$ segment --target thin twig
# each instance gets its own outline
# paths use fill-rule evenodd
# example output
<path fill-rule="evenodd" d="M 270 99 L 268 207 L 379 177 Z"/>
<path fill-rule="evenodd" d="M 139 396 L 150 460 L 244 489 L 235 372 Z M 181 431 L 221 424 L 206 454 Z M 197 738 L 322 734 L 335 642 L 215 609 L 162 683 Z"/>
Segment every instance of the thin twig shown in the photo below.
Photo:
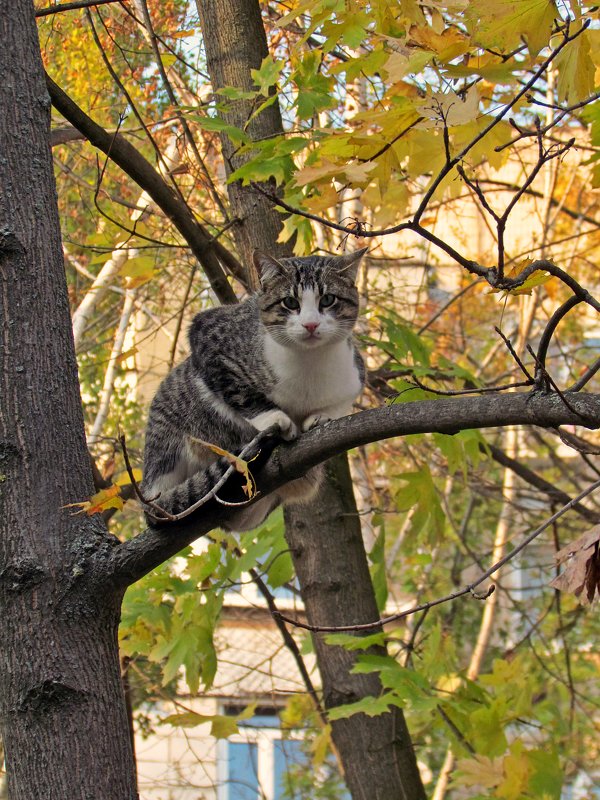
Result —
<path fill-rule="evenodd" d="M 583 374 L 568 390 L 574 392 L 580 391 L 594 376 L 600 369 L 600 356 L 593 364 L 589 366 Z"/>
<path fill-rule="evenodd" d="M 419 379 L 412 375 L 412 380 L 416 388 L 442 396 L 458 396 L 474 394 L 492 393 L 515 388 L 519 388 L 532 385 L 533 381 L 529 379 L 525 381 L 511 383 L 498 386 L 468 388 L 459 390 L 442 390 L 430 387 L 422 383 Z M 408 379 L 407 383 L 412 383 Z"/>
<path fill-rule="evenodd" d="M 506 336 L 496 325 L 494 329 L 502 339 L 510 353 L 520 368 L 527 378 L 530 383 L 535 383 L 535 379 L 531 375 L 517 354 L 512 344 Z"/>
<path fill-rule="evenodd" d="M 542 381 L 547 382 L 555 391 L 568 409 L 585 421 L 585 416 L 579 412 L 572 406 L 545 367 L 539 363 L 537 356 L 530 345 L 527 345 L 527 350 L 534 359 L 536 366 L 536 379 L 537 384 L 541 385 Z"/>
<path fill-rule="evenodd" d="M 503 566 L 510 561 L 544 531 L 560 518 L 576 504 L 600 488 L 600 480 L 597 480 L 560 509 L 537 528 L 509 553 L 494 564 L 473 582 L 459 590 L 436 600 L 420 604 L 405 611 L 382 618 L 374 622 L 353 625 L 339 626 L 327 626 L 309 625 L 279 614 L 280 618 L 289 624 L 313 632 L 326 632 L 363 631 L 377 629 L 386 624 L 400 620 L 419 612 L 456 599 L 467 594 L 473 595 L 475 589 Z"/>
<path fill-rule="evenodd" d="M 146 511 L 149 516 L 158 521 L 165 522 L 176 522 L 189 516 L 212 499 L 225 506 L 245 506 L 252 502 L 260 496 L 262 492 L 256 491 L 249 499 L 239 502 L 232 502 L 223 500 L 217 496 L 217 492 L 221 489 L 229 478 L 236 470 L 235 464 L 231 465 L 212 488 L 202 497 L 183 511 L 176 514 L 171 513 L 154 502 L 160 495 L 150 500 L 145 498 L 134 476 L 128 456 L 124 435 L 120 434 L 119 439 L 123 452 L 126 468 L 138 499 L 148 508 L 158 514 L 154 514 Z M 238 459 L 243 459 L 263 440 L 279 432 L 278 426 L 272 426 L 264 431 L 260 431 L 240 452 Z M 253 477 L 252 484 L 256 485 Z"/>

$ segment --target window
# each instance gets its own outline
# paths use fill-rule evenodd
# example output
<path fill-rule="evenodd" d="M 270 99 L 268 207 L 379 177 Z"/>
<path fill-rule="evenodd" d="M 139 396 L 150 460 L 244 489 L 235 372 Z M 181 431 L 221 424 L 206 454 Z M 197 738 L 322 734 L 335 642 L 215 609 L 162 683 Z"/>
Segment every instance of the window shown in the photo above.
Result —
<path fill-rule="evenodd" d="M 335 764 L 326 765 L 315 774 L 310 758 L 303 746 L 302 731 L 286 732 L 286 738 L 282 734 L 277 708 L 259 708 L 253 717 L 239 723 L 239 733 L 219 742 L 218 755 L 218 800 L 312 800 L 319 795 L 317 786 L 334 783 L 338 789 L 334 796 L 342 800 L 350 800 L 350 796 L 339 777 Z M 226 706 L 224 713 L 237 714 L 241 709 L 235 706 Z M 298 779 L 301 775 L 309 785 L 300 785 Z M 327 796 L 333 796 L 330 790 Z"/>

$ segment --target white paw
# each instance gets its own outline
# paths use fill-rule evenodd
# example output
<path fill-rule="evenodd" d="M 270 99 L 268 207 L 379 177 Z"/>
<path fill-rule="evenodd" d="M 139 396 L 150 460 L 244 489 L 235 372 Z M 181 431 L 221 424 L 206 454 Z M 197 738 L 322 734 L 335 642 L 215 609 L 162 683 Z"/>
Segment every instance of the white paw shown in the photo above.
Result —
<path fill-rule="evenodd" d="M 310 430 L 319 425 L 325 424 L 331 421 L 331 418 L 325 415 L 313 414 L 315 415 L 311 415 L 304 420 L 302 424 L 302 431 L 305 432 Z"/>
<path fill-rule="evenodd" d="M 285 412 L 279 409 L 275 409 L 262 413 L 248 421 L 258 430 L 262 431 L 273 426 L 277 426 L 279 428 L 282 438 L 288 442 L 298 437 L 299 432 L 297 426 Z"/>

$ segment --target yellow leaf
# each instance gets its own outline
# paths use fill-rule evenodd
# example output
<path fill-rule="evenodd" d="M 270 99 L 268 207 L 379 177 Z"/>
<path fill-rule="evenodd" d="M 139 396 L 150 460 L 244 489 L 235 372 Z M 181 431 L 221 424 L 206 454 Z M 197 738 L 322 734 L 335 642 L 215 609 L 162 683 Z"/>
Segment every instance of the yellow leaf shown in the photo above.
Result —
<path fill-rule="evenodd" d="M 547 44 L 550 37 L 553 23 L 557 15 L 555 3 L 547 0 L 472 0 L 466 13 L 474 40 L 485 47 L 501 48 L 504 53 L 521 43 L 523 36 L 526 40 L 530 54 L 535 55 Z"/>
<path fill-rule="evenodd" d="M 112 485 L 96 493 L 88 500 L 81 502 L 67 504 L 62 508 L 77 508 L 80 510 L 73 512 L 75 516 L 85 512 L 88 516 L 96 513 L 100 513 L 110 508 L 116 508 L 120 511 L 123 507 L 125 502 L 120 495 L 120 487 L 113 483 Z"/>
<path fill-rule="evenodd" d="M 256 492 L 256 484 L 248 466 L 248 462 L 243 459 L 216 445 L 193 437 L 189 437 L 192 441 L 201 445 L 209 449 L 216 454 L 225 458 L 231 463 L 235 470 L 244 476 L 246 484 L 242 487 L 248 498 L 252 498 Z"/>
<path fill-rule="evenodd" d="M 423 27 L 414 25 L 410 27 L 409 38 L 418 46 L 427 50 L 436 53 L 441 60 L 448 60 L 453 59 L 469 50 L 469 39 L 461 32 L 455 28 L 447 28 L 440 34 L 430 27 Z"/>
<path fill-rule="evenodd" d="M 421 115 L 426 118 L 426 122 L 420 123 L 420 127 L 449 127 L 458 126 L 470 122 L 476 118 L 479 112 L 479 94 L 476 86 L 472 86 L 463 98 L 452 91 L 446 92 L 434 92 L 418 104 L 418 109 Z"/>
<path fill-rule="evenodd" d="M 457 765 L 458 774 L 455 779 L 456 783 L 466 786 L 479 786 L 489 789 L 496 787 L 501 783 L 504 777 L 503 766 L 503 759 L 499 758 L 495 758 L 491 759 L 485 756 L 476 755 L 472 758 L 458 760 Z"/>
<path fill-rule="evenodd" d="M 503 298 L 509 295 L 516 296 L 525 294 L 530 295 L 535 287 L 542 285 L 549 281 L 553 276 L 544 270 L 535 270 L 522 284 L 513 289 L 506 290 L 502 289 L 490 289 L 487 293 L 496 293 L 501 292 Z M 511 279 L 516 279 L 532 263 L 532 259 L 526 258 L 519 262 L 506 274 L 506 278 Z"/>
<path fill-rule="evenodd" d="M 332 183 L 318 186 L 318 193 L 313 193 L 310 198 L 310 211 L 314 213 L 318 213 L 330 208 L 338 203 L 338 193 Z"/>
<path fill-rule="evenodd" d="M 322 766 L 331 747 L 331 725 L 327 723 L 313 741 L 311 745 L 311 749 L 313 754 L 315 768 Z"/>
<path fill-rule="evenodd" d="M 409 73 L 410 69 L 409 59 L 408 56 L 401 52 L 394 51 L 389 56 L 384 66 L 390 82 L 394 83 L 402 79 Z"/>
<path fill-rule="evenodd" d="M 130 477 L 127 471 L 126 471 L 119 474 L 113 482 L 119 486 L 129 485 L 131 481 Z M 132 471 L 134 478 L 137 483 L 141 483 L 142 479 L 142 470 L 138 468 L 134 468 Z"/>
<path fill-rule="evenodd" d="M 156 273 L 155 262 L 153 258 L 149 256 L 135 256 L 127 260 L 118 272 L 125 278 L 125 284 L 127 288 L 132 289 L 144 284 L 153 278 Z"/>
<path fill-rule="evenodd" d="M 593 93 L 595 86 L 595 76 L 596 68 L 592 60 L 590 43 L 588 32 L 584 31 L 579 37 L 568 44 L 557 57 L 555 63 L 558 78 L 557 89 L 560 102 L 571 104 L 586 98 Z"/>
<path fill-rule="evenodd" d="M 350 183 L 356 185 L 365 184 L 369 182 L 369 173 L 376 168 L 376 164 L 367 162 L 365 163 L 353 164 L 346 166 L 344 171 L 347 178 Z"/>
<path fill-rule="evenodd" d="M 297 185 L 301 186 L 338 175 L 344 171 L 344 165 L 339 165 L 324 159 L 318 165 L 305 167 L 296 174 L 295 179 Z"/>
<path fill-rule="evenodd" d="M 503 759 L 503 769 L 506 777 L 502 783 L 497 787 L 497 796 L 506 800 L 520 800 L 528 787 L 529 778 L 531 773 L 531 766 L 527 753 L 523 751 L 523 744 L 519 741 L 515 741 L 511 746 L 511 753 Z"/>

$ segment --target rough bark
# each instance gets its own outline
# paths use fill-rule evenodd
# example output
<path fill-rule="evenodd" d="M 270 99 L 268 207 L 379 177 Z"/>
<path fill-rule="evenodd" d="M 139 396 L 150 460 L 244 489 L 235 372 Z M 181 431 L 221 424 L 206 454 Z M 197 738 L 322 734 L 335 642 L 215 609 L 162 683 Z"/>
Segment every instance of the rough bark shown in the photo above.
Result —
<path fill-rule="evenodd" d="M 345 453 L 329 465 L 323 489 L 309 507 L 286 511 L 286 535 L 292 551 L 301 588 L 306 601 L 309 621 L 331 619 L 333 625 L 379 619 L 369 572 Z M 355 799 L 411 798 L 417 800 L 424 795 L 404 717 L 399 708 L 374 720 L 361 714 L 333 724 L 333 737 L 349 787 Z M 211 81 L 215 90 L 228 85 L 248 90 L 254 89 L 250 70 L 258 68 L 268 51 L 259 3 L 253 0 L 197 0 Z M 236 182 L 228 186 L 229 196 L 238 224 L 234 230 L 237 246 L 246 265 L 251 265 L 251 253 L 256 248 L 278 255 L 290 252 L 276 242 L 282 225 L 280 215 L 264 197 Z M 326 708 L 369 695 L 378 695 L 382 688 L 377 676 L 361 677 L 348 675 L 356 656 L 318 641 L 317 657 L 322 680 Z M 245 128 L 254 140 L 283 132 L 279 105 L 276 101 Z M 244 128 L 253 110 L 252 101 L 239 101 L 225 118 L 231 124 Z M 220 138 L 228 174 L 243 163 L 226 135 Z M 326 565 L 323 583 L 315 582 L 314 564 Z M 339 589 L 325 588 L 339 584 Z"/>
<path fill-rule="evenodd" d="M 50 149 L 50 102 L 46 91 L 31 0 L 13 0 L 9 13 L 0 14 L 0 234 L 0 653 L 0 727 L 5 746 L 10 800 L 61 800 L 68 798 L 136 798 L 137 794 L 119 668 L 116 640 L 121 590 L 100 590 L 80 566 L 89 550 L 109 548 L 112 540 L 96 519 L 72 517 L 63 505 L 91 494 L 93 484 L 85 440 L 65 281 Z"/>
<path fill-rule="evenodd" d="M 321 426 L 304 434 L 295 442 L 282 444 L 275 449 L 262 469 L 254 473 L 258 489 L 266 494 L 303 474 L 312 467 L 349 449 L 387 438 L 434 432 L 450 434 L 465 430 L 530 424 L 554 428 L 563 425 L 586 424 L 590 428 L 600 428 L 600 395 L 573 393 L 543 395 L 524 392 L 517 394 L 422 401 L 366 411 Z M 199 537 L 222 524 L 231 513 L 231 509 L 213 501 L 203 506 L 197 514 L 159 529 L 149 529 L 116 547 L 107 559 L 105 553 L 91 554 L 94 561 L 100 560 L 95 569 L 96 576 L 125 585 L 131 584 Z M 299 507 L 298 515 L 306 525 L 304 529 L 306 547 L 318 548 L 319 539 L 313 535 L 312 519 L 319 516 L 319 506 L 313 502 L 309 507 Z M 346 513 L 343 508 L 330 507 L 330 515 Z M 328 555 L 324 554 L 320 560 L 329 567 Z M 329 496 L 323 503 L 334 503 L 334 498 Z M 349 605 L 348 616 L 353 611 Z"/>
<path fill-rule="evenodd" d="M 327 462 L 327 477 L 310 513 L 285 511 L 286 537 L 292 552 L 309 624 L 335 626 L 377 621 L 379 617 L 372 586 L 352 486 L 347 457 L 343 454 Z M 373 717 L 361 714 L 335 721 L 332 726 L 333 739 L 343 764 L 346 782 L 354 800 L 417 800 L 425 798 L 409 733 L 401 710 L 397 708 L 388 713 Z M 324 705 L 328 709 L 382 693 L 377 674 L 359 675 L 350 674 L 357 655 L 342 648 L 327 645 L 322 634 L 315 634 L 313 638 L 322 681 Z M 372 652 L 385 653 L 384 648 L 372 648 Z"/>
<path fill-rule="evenodd" d="M 259 3 L 254 0 L 196 0 L 203 33 L 209 73 L 214 90 L 229 86 L 249 91 L 256 90 L 250 70 L 260 68 L 263 58 L 269 54 Z M 227 187 L 234 216 L 237 220 L 234 233 L 239 253 L 248 270 L 253 272 L 252 253 L 255 248 L 263 248 L 275 255 L 289 255 L 288 247 L 277 242 L 282 227 L 281 218 L 269 200 L 255 190 L 236 181 Z M 280 133 L 283 129 L 279 105 L 276 101 L 248 123 L 256 105 L 253 100 L 240 100 L 231 104 L 231 111 L 221 114 L 228 123 L 245 130 L 254 141 Z M 225 166 L 228 176 L 248 160 L 248 155 L 240 156 L 227 136 L 221 138 Z M 257 285 L 256 275 L 251 273 L 251 284 L 255 289 Z"/>

